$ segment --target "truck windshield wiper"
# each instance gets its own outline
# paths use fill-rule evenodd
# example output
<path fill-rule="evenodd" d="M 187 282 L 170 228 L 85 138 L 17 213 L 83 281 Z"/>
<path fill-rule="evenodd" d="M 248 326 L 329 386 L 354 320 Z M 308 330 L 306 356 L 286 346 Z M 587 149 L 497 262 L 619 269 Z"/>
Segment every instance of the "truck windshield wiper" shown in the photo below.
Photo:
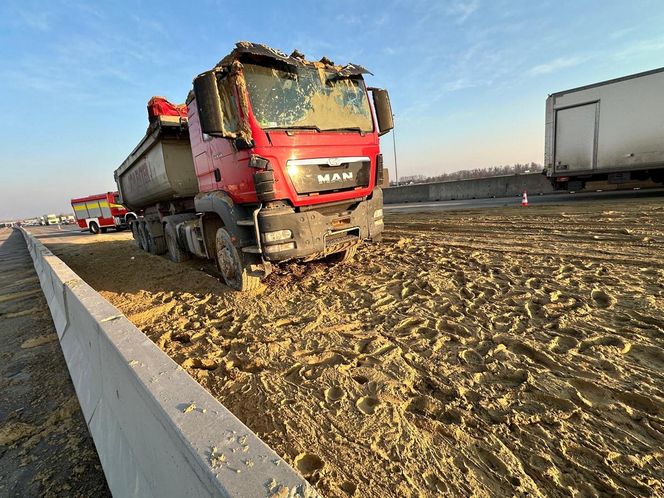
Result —
<path fill-rule="evenodd" d="M 326 129 L 323 131 L 356 131 L 362 134 L 366 132 L 359 127 L 341 127 L 339 128 Z"/>
<path fill-rule="evenodd" d="M 313 125 L 301 125 L 299 126 L 290 126 L 276 127 L 272 127 L 264 128 L 265 131 L 284 130 L 286 131 L 291 130 L 297 130 L 301 129 L 306 130 L 314 130 L 321 133 L 321 129 L 317 126 Z"/>

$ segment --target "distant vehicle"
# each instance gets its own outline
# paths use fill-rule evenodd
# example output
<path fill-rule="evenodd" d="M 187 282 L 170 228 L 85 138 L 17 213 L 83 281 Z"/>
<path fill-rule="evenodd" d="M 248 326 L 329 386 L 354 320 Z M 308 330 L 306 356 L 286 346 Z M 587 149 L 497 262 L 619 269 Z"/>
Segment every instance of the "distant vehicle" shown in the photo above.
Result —
<path fill-rule="evenodd" d="M 59 224 L 60 221 L 57 215 L 53 214 L 42 215 L 42 220 L 44 225 L 55 225 Z"/>
<path fill-rule="evenodd" d="M 174 105 L 157 96 L 147 104 L 151 127 L 114 175 L 124 205 L 142 214 L 131 228 L 139 247 L 154 254 L 168 253 L 175 262 L 194 256 L 216 260 L 227 286 L 241 291 L 256 287 L 260 279 L 270 273 L 272 264 L 292 259 L 308 261 L 329 256 L 342 261 L 351 258 L 362 241 L 379 239 L 383 230 L 383 161 L 379 146 L 379 137 L 393 128 L 393 117 L 386 90 L 366 87 L 362 76 L 367 70 L 351 63 L 341 67 L 324 58 L 319 61 L 307 61 L 298 50 L 289 55 L 262 45 L 242 42 L 214 68 L 195 77 L 186 105 Z M 373 110 L 368 97 L 373 96 Z"/>
<path fill-rule="evenodd" d="M 651 180 L 657 183 L 664 183 L 664 67 L 649 71 L 555 93 L 549 96 L 546 102 L 545 159 L 546 173 L 556 190 L 581 190 L 588 181 L 602 180 L 617 184 L 633 180 Z"/>
<path fill-rule="evenodd" d="M 108 192 L 101 194 L 93 195 L 86 197 L 71 199 L 71 203 L 76 221 L 81 229 L 88 229 L 92 234 L 105 233 L 110 228 L 114 228 L 117 230 L 122 230 L 128 227 L 128 223 L 137 217 L 134 213 L 130 213 L 126 208 L 119 203 L 119 194 L 116 192 Z"/>

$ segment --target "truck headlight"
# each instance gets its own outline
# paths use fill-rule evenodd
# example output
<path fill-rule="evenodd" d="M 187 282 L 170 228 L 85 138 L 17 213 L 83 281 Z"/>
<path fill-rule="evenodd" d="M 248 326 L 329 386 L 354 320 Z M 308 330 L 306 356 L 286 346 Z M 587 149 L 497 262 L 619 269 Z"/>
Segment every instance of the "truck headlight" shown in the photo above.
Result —
<path fill-rule="evenodd" d="M 263 233 L 262 236 L 264 242 L 274 242 L 289 239 L 292 237 L 292 231 L 287 229 L 283 230 L 273 231 Z"/>
<path fill-rule="evenodd" d="M 382 208 L 380 209 L 376 209 L 374 212 L 374 219 L 383 218 L 383 210 Z"/>

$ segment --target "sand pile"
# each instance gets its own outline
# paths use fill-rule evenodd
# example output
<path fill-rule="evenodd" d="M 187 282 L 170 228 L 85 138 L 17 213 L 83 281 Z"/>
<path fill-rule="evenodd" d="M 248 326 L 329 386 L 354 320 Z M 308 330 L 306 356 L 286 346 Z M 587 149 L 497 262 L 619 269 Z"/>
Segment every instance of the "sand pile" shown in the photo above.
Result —
<path fill-rule="evenodd" d="M 46 243 L 263 439 L 304 474 L 326 496 L 597 496 L 662 496 L 664 454 L 664 202 L 640 199 L 611 205 L 602 203 L 389 216 L 384 243 L 365 247 L 350 266 L 320 264 L 291 265 L 268 279 L 265 290 L 250 296 L 229 292 L 210 275 L 211 266 L 198 262 L 179 266 L 135 250 L 125 234 L 118 234 L 113 242 L 84 244 Z"/>

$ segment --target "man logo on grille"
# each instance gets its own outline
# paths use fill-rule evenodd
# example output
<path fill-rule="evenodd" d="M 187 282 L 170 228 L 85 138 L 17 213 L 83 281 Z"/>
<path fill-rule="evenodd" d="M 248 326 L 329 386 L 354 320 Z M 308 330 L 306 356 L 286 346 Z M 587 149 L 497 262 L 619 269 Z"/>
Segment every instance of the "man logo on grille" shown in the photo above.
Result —
<path fill-rule="evenodd" d="M 327 184 L 340 182 L 344 182 L 348 180 L 353 180 L 353 172 L 343 172 L 341 173 L 337 173 L 329 174 L 331 173 L 317 175 L 317 179 L 319 184 Z"/>

